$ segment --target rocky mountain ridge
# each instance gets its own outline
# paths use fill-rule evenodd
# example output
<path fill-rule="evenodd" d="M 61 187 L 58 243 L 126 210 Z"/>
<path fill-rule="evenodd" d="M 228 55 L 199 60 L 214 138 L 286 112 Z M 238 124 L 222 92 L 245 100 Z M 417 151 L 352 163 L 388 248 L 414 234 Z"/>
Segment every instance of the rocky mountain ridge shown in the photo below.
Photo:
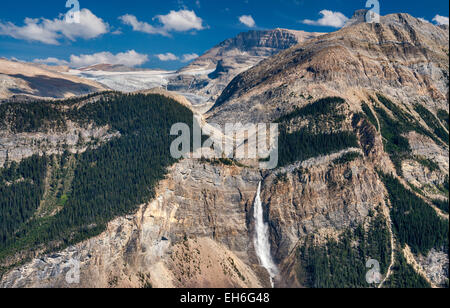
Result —
<path fill-rule="evenodd" d="M 381 17 L 381 24 L 357 23 L 337 31 L 303 43 L 265 61 L 236 77 L 222 93 L 209 115 L 210 122 L 224 122 L 231 119 L 258 121 L 273 119 L 297 106 L 309 104 L 312 98 L 317 99 L 321 97 L 338 95 L 347 99 L 356 105 L 362 100 L 368 100 L 366 92 L 380 92 L 402 101 L 407 97 L 409 102 L 419 102 L 435 109 L 448 107 L 448 32 L 437 26 L 422 21 L 407 14 L 395 14 Z M 249 112 L 243 113 L 241 107 L 248 111 L 247 105 L 251 106 Z"/>
<path fill-rule="evenodd" d="M 322 33 L 313 33 L 284 29 L 276 29 L 272 30 L 258 30 L 242 33 L 233 38 L 226 40 L 205 53 L 190 64 L 179 71 L 180 75 L 169 82 L 168 89 L 173 91 L 190 92 L 210 98 L 210 100 L 215 100 L 220 93 L 233 78 L 263 60 L 293 46 L 305 41 L 316 37 L 322 35 Z M 189 74 L 198 71 L 209 71 L 212 73 L 195 75 Z"/>
<path fill-rule="evenodd" d="M 4 59 L 0 59 L 0 99 L 13 99 L 17 96 L 19 100 L 25 98 L 39 99 L 46 98 L 50 99 L 61 98 L 66 98 L 83 95 L 106 90 L 105 86 L 90 80 L 67 75 L 62 73 L 66 68 L 51 67 L 8 60 Z"/>
<path fill-rule="evenodd" d="M 201 69 L 215 69 L 218 63 L 224 60 L 234 52 L 240 51 L 242 55 L 247 54 L 249 56 L 266 58 L 306 40 L 316 37 L 323 33 L 311 33 L 300 31 L 279 28 L 272 30 L 255 30 L 238 34 L 236 37 L 226 40 L 214 47 L 185 67 L 180 70 L 180 72 Z M 239 57 L 234 61 L 239 62 Z"/>

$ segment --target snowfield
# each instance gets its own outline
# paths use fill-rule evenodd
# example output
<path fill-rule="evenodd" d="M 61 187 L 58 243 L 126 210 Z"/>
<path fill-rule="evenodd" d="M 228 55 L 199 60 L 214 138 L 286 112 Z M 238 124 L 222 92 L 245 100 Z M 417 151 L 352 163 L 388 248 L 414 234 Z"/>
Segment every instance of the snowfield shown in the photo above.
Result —
<path fill-rule="evenodd" d="M 199 69 L 180 73 L 173 71 L 152 70 L 146 71 L 122 72 L 92 71 L 70 70 L 67 74 L 84 78 L 98 82 L 113 90 L 124 92 L 132 92 L 150 89 L 158 87 L 166 88 L 169 83 L 169 80 L 181 75 L 207 75 L 215 70 L 203 70 Z M 185 96 L 194 106 L 204 104 L 209 98 L 190 93 L 183 93 L 179 92 L 178 94 Z"/>

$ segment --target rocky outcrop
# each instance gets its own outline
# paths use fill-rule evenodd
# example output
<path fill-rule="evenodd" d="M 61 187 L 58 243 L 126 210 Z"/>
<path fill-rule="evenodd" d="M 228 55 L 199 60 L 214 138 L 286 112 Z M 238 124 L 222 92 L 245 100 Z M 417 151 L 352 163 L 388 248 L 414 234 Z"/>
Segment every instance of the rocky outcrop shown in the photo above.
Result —
<path fill-rule="evenodd" d="M 24 159 L 36 155 L 46 155 L 61 154 L 66 150 L 72 153 L 82 153 L 90 146 L 96 147 L 103 143 L 107 142 L 113 138 L 120 137 L 120 133 L 112 131 L 109 126 L 97 127 L 91 124 L 84 127 L 70 121 L 65 122 L 66 128 L 64 131 L 52 131 L 33 133 L 24 133 L 14 134 L 7 130 L 0 131 L 0 167 L 2 167 L 7 160 L 12 161 L 19 162 Z"/>
<path fill-rule="evenodd" d="M 440 251 L 433 250 L 426 256 L 420 256 L 418 259 L 418 263 L 425 273 L 426 277 L 435 285 L 440 286 L 444 286 L 447 281 L 448 283 L 449 273 L 449 257 L 448 253 Z"/>
<path fill-rule="evenodd" d="M 431 199 L 441 199 L 443 198 L 441 190 L 444 185 L 445 181 L 448 181 L 449 161 L 449 153 L 447 147 L 439 146 L 431 138 L 419 134 L 415 132 L 411 132 L 407 135 L 414 159 L 407 159 L 402 162 L 403 177 L 408 183 L 419 189 Z"/>

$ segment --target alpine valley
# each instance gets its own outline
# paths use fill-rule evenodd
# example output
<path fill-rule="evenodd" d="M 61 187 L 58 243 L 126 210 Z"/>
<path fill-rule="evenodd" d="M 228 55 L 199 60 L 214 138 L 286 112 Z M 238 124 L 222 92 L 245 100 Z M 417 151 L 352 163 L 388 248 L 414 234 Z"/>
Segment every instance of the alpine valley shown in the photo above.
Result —
<path fill-rule="evenodd" d="M 329 33 L 311 33 L 283 29 L 251 31 L 222 42 L 179 71 L 141 70 L 105 63 L 83 68 L 54 67 L 0 59 L 0 261 L 0 287 L 193 288 L 257 288 L 272 287 L 305 288 L 381 288 L 448 287 L 449 255 L 449 29 L 403 13 L 382 16 L 379 23 L 367 23 L 365 10 L 356 12 L 342 29 Z M 169 133 L 173 123 L 189 123 L 191 129 L 194 114 L 203 126 L 230 123 L 277 123 L 279 127 L 279 164 L 274 170 L 259 170 L 257 160 L 171 158 L 169 145 L 176 138 Z M 377 260 L 382 279 L 376 284 L 368 284 L 366 261 Z M 70 284 L 66 278 L 73 260 L 79 262 L 80 284 Z"/>

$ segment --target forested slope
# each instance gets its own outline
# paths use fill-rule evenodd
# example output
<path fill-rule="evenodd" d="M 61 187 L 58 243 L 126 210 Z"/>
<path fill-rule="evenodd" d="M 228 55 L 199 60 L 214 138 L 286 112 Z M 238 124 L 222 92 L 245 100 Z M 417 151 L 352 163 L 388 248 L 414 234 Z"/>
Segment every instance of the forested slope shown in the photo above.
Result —
<path fill-rule="evenodd" d="M 91 103 L 80 105 L 77 99 L 50 103 L 32 102 L 0 105 L 0 123 L 16 133 L 44 130 L 64 130 L 65 122 L 69 120 L 84 125 L 93 124 L 99 126 L 107 124 L 112 130 L 120 132 L 120 136 L 107 143 L 89 147 L 85 152 L 73 154 L 67 151 L 63 155 L 43 156 L 34 156 L 19 163 L 9 162 L 0 171 L 0 261 L 21 251 L 38 249 L 51 250 L 61 248 L 100 233 L 108 222 L 115 217 L 133 212 L 140 204 L 150 201 L 154 196 L 155 185 L 164 177 L 167 167 L 175 162 L 169 152 L 172 139 L 170 129 L 173 124 L 180 122 L 192 125 L 192 111 L 174 101 L 158 95 L 124 95 L 110 92 Z M 61 172 L 61 166 L 67 166 L 69 160 L 75 161 L 69 188 L 55 193 L 58 198 L 52 215 L 37 215 L 40 207 L 45 201 L 43 197 L 46 190 L 50 189 L 45 181 L 52 173 Z"/>

